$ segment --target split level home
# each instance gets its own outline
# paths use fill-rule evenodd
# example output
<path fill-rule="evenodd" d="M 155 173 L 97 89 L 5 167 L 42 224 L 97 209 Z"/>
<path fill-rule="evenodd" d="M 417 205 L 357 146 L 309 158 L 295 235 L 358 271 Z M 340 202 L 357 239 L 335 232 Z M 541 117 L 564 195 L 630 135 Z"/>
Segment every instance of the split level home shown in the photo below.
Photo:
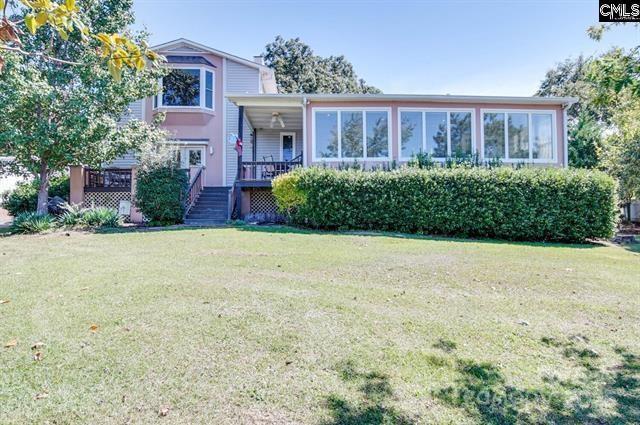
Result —
<path fill-rule="evenodd" d="M 436 162 L 455 156 L 476 155 L 483 161 L 498 158 L 504 163 L 523 163 L 538 166 L 567 167 L 567 146 L 566 109 L 576 100 L 572 98 L 531 97 L 377 94 L 279 94 L 273 70 L 264 65 L 261 57 L 246 59 L 189 40 L 179 39 L 155 47 L 156 51 L 166 57 L 170 72 L 162 81 L 162 91 L 156 96 L 134 103 L 124 120 L 137 119 L 151 122 L 156 114 L 163 112 L 167 116 L 162 126 L 172 135 L 167 142 L 175 147 L 182 166 L 189 171 L 190 181 L 186 222 L 198 224 L 225 222 L 235 209 L 237 216 L 260 213 L 275 213 L 276 207 L 270 190 L 273 177 L 298 167 L 323 166 L 340 166 L 354 162 L 366 168 L 388 168 L 405 163 L 420 152 L 429 153 Z M 118 159 L 100 169 L 71 168 L 71 202 L 92 206 L 104 205 L 117 208 L 134 223 L 143 219 L 134 202 L 137 164 L 135 155 L 131 154 Z"/>

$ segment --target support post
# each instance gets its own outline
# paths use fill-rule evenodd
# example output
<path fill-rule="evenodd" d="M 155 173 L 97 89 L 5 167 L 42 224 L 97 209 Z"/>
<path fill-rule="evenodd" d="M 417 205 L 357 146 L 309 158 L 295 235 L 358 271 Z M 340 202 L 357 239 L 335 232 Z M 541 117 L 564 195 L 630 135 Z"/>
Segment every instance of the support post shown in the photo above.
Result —
<path fill-rule="evenodd" d="M 69 201 L 71 204 L 78 205 L 83 204 L 84 200 L 84 184 L 85 186 L 84 168 L 81 166 L 70 166 L 70 197 Z"/>
<path fill-rule="evenodd" d="M 240 186 L 240 181 L 242 177 L 242 156 L 244 144 L 243 136 L 244 116 L 244 106 L 239 106 L 238 111 L 238 136 L 243 144 L 242 149 L 238 152 L 237 165 L 237 174 L 236 183 L 237 187 L 236 198 L 236 210 L 238 214 L 238 218 L 242 220 L 242 189 Z"/>

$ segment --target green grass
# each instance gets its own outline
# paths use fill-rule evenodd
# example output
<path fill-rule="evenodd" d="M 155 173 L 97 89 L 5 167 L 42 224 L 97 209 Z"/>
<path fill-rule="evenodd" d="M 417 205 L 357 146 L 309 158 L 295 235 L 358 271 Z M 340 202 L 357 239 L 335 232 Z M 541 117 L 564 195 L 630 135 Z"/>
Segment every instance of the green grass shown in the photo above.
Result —
<path fill-rule="evenodd" d="M 229 423 L 394 424 L 429 423 L 636 423 L 640 417 L 640 253 L 611 246 L 510 243 L 377 235 L 303 232 L 285 228 L 248 228 L 190 229 L 145 232 L 79 233 L 0 237 L 0 298 L 11 301 L 0 305 L 0 344 L 17 339 L 15 347 L 0 348 L 0 423 Z M 34 352 L 41 351 L 42 360 L 34 360 Z M 35 342 L 46 344 L 32 351 Z"/>

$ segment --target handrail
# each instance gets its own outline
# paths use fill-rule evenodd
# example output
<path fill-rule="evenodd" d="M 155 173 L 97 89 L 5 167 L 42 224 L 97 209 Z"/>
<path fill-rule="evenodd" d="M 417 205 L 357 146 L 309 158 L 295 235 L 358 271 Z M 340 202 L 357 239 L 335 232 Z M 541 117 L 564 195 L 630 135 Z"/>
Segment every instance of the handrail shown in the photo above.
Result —
<path fill-rule="evenodd" d="M 183 218 L 186 218 L 189 212 L 195 203 L 201 191 L 203 186 L 202 181 L 202 172 L 203 168 L 199 168 L 194 178 L 190 184 L 186 192 L 185 203 L 185 210 Z"/>
<path fill-rule="evenodd" d="M 279 175 L 284 174 L 295 168 L 302 166 L 302 156 L 300 155 L 290 160 L 286 161 L 243 161 L 242 164 L 243 169 L 241 175 L 241 180 L 270 180 Z"/>

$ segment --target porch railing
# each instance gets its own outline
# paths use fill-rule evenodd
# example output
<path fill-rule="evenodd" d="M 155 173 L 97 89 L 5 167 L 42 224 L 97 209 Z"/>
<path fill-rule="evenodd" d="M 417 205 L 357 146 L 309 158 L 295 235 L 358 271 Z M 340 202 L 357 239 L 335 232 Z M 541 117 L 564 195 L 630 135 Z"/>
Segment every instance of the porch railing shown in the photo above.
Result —
<path fill-rule="evenodd" d="M 294 169 L 302 166 L 302 155 L 300 155 L 288 161 L 242 161 L 242 167 L 241 180 L 271 180 L 279 175 L 284 174 Z"/>
<path fill-rule="evenodd" d="M 131 170 L 111 169 L 104 169 L 100 170 L 90 169 L 86 169 L 84 175 L 84 188 L 85 192 L 126 192 L 131 190 Z"/>
<path fill-rule="evenodd" d="M 187 190 L 184 203 L 185 207 L 184 218 L 186 218 L 189 212 L 195 203 L 202 190 L 203 186 L 202 172 L 202 168 L 199 168 L 194 177 L 190 180 L 191 182 Z"/>

